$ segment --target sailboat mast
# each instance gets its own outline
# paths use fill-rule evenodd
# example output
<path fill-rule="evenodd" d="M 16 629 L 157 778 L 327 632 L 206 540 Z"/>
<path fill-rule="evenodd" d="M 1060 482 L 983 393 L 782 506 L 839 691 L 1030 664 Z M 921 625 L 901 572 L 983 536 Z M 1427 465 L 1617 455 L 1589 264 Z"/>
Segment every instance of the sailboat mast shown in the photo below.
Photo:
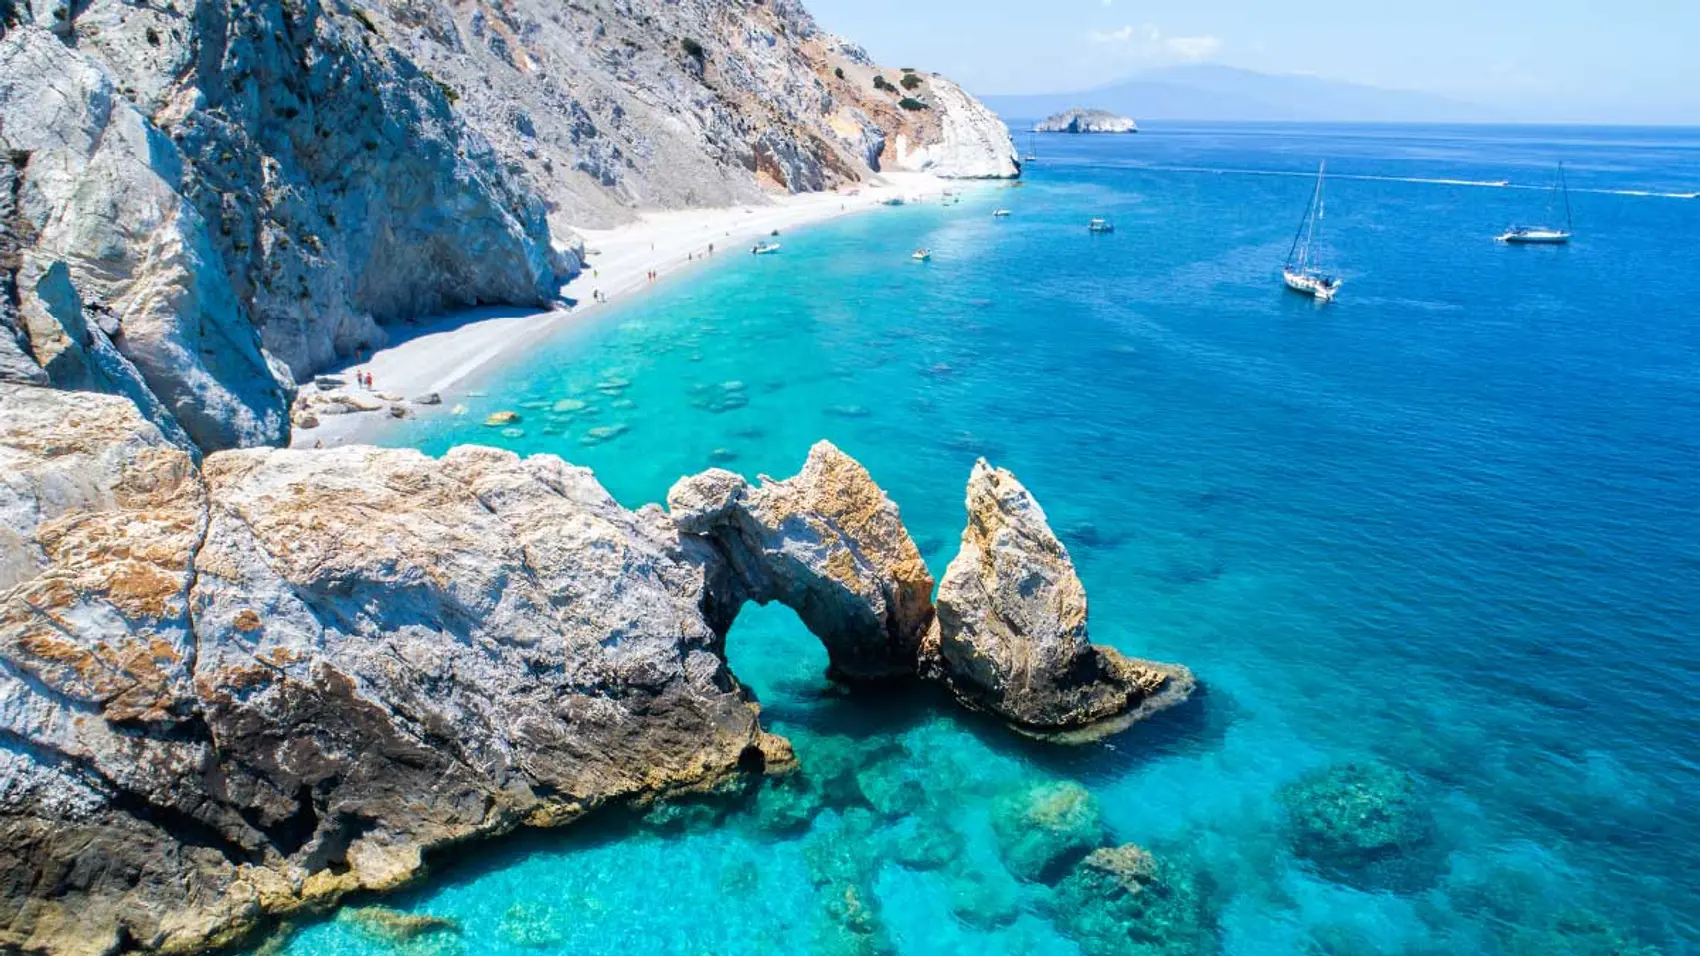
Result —
<path fill-rule="evenodd" d="M 1573 232 L 1572 217 L 1570 203 L 1568 197 L 1568 192 L 1567 183 L 1562 162 L 1561 160 L 1558 165 L 1559 181 L 1560 187 L 1563 195 L 1566 214 L 1566 232 Z"/>
<path fill-rule="evenodd" d="M 1315 229 L 1318 221 L 1323 216 L 1323 188 L 1325 164 L 1319 164 L 1319 171 L 1308 222 L 1309 222 L 1304 248 L 1301 268 L 1309 268 L 1313 258 Z"/>
<path fill-rule="evenodd" d="M 1319 167 L 1318 179 L 1310 202 L 1297 230 L 1287 258 L 1288 265 L 1294 264 L 1295 253 L 1299 253 L 1297 263 L 1301 271 L 1308 265 L 1316 215 L 1320 205 L 1324 165 Z"/>

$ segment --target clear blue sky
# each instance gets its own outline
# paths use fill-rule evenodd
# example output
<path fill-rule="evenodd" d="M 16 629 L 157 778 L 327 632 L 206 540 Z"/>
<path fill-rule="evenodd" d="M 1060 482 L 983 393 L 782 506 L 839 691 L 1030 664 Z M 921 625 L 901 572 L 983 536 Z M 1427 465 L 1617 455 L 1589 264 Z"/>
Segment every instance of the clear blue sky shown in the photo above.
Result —
<path fill-rule="evenodd" d="M 1148 69 L 1187 62 L 1215 62 L 1273 73 L 1304 73 L 1380 86 L 1427 91 L 1505 110 L 1519 118 L 1700 123 L 1700 0 L 1061 0 L 803 0 L 824 27 L 861 43 L 881 62 L 942 72 L 979 94 L 1077 91 Z"/>

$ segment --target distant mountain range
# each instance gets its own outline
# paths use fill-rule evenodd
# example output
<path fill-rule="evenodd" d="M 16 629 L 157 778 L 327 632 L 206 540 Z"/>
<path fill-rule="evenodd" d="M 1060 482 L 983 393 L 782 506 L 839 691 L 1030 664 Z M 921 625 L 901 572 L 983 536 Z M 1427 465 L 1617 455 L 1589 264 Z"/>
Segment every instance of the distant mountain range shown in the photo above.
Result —
<path fill-rule="evenodd" d="M 1096 89 L 1068 93 L 1023 95 L 984 95 L 979 98 L 1005 119 L 1038 119 L 1071 107 L 1105 109 L 1144 122 L 1150 120 L 1433 122 L 1462 122 L 1504 119 L 1492 109 L 1422 92 L 1389 89 L 1302 75 L 1274 75 L 1214 64 L 1196 64 L 1154 70 Z"/>

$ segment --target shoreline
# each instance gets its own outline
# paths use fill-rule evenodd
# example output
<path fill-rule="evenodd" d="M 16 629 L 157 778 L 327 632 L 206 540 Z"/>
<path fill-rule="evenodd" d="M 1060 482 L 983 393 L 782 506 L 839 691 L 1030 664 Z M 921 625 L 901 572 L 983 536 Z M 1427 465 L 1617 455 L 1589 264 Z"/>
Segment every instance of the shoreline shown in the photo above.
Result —
<path fill-rule="evenodd" d="M 376 410 L 319 415 L 317 428 L 293 428 L 290 448 L 327 447 L 365 442 L 397 420 L 384 411 L 392 402 L 373 399 L 374 392 L 399 397 L 411 418 L 421 406 L 414 400 L 436 393 L 448 405 L 451 393 L 475 374 L 525 351 L 561 330 L 566 324 L 586 321 L 611 305 L 669 278 L 750 252 L 746 247 L 779 229 L 782 244 L 787 231 L 874 209 L 892 197 L 921 200 L 973 187 L 975 181 L 948 180 L 926 173 L 891 173 L 852 192 L 824 192 L 778 196 L 768 205 L 656 211 L 641 214 L 636 221 L 604 230 L 576 230 L 586 246 L 584 270 L 561 288 L 560 293 L 573 307 L 542 310 L 501 306 L 473 308 L 387 329 L 407 333 L 360 361 L 342 364 L 322 374 L 341 376 L 369 373 L 375 383 L 371 390 L 352 385 L 339 391 L 371 400 Z M 305 381 L 303 394 L 315 386 Z"/>

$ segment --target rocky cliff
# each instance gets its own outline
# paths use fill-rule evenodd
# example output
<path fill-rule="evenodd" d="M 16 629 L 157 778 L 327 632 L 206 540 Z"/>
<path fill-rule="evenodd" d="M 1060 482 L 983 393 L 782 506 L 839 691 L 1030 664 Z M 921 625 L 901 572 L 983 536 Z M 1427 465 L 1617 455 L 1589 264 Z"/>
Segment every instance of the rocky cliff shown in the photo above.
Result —
<path fill-rule="evenodd" d="M 205 451 L 284 443 L 295 382 L 385 338 L 388 322 L 479 302 L 546 306 L 580 262 L 571 227 L 613 224 L 645 208 L 760 202 L 769 192 L 821 190 L 901 168 L 974 178 L 1016 175 L 1015 153 L 1001 122 L 943 77 L 875 67 L 859 49 L 825 33 L 791 0 L 589 0 L 569 5 L 535 0 L 189 0 L 160 4 L 115 0 L 9 0 L 0 6 L 0 379 L 127 395 L 171 439 Z"/>
<path fill-rule="evenodd" d="M 350 447 L 331 451 L 237 450 L 208 455 L 201 468 L 124 398 L 0 383 L 0 888 L 0 949 L 69 954 L 197 949 L 230 941 L 269 917 L 330 904 L 351 891 L 392 888 L 422 873 L 428 851 L 526 826 L 558 826 L 608 803 L 727 788 L 792 765 L 789 744 L 762 731 L 758 709 L 725 663 L 724 635 L 744 601 L 787 603 L 823 642 L 840 677 L 865 680 L 938 675 L 965 701 L 1018 723 L 1060 730 L 1145 714 L 1185 699 L 1193 684 L 1184 668 L 1146 664 L 1131 678 L 1114 665 L 1080 678 L 1080 660 L 1119 660 L 1083 642 L 1084 595 L 1054 601 L 1054 588 L 1076 588 L 1037 506 L 1004 474 L 977 467 L 970 491 L 971 522 L 935 624 L 930 577 L 893 504 L 858 463 L 822 442 L 795 478 L 752 485 L 723 470 L 681 480 L 661 508 L 622 509 L 587 471 L 554 458 L 463 446 L 436 460 L 411 451 Z M 957 568 L 989 565 L 1006 587 L 954 587 Z M 1090 702 L 1073 710 L 1052 706 L 1059 693 Z M 1022 593 L 1021 573 L 1046 586 Z M 963 647 L 993 663 L 966 664 Z"/>

